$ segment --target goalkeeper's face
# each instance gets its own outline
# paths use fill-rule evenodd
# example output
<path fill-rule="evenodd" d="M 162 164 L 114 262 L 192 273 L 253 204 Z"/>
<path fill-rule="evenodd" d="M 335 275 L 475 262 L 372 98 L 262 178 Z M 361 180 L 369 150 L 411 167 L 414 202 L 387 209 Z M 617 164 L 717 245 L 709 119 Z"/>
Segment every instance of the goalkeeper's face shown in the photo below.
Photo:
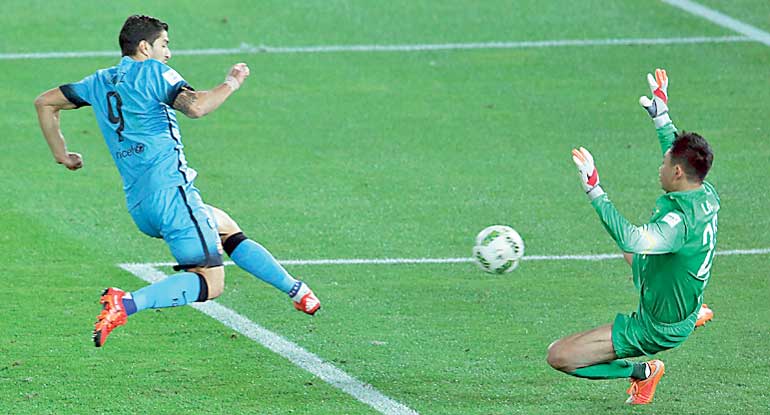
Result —
<path fill-rule="evenodd" d="M 684 179 L 684 172 L 681 166 L 677 164 L 673 164 L 671 158 L 670 150 L 668 150 L 663 157 L 663 161 L 659 169 L 659 177 L 661 185 L 664 191 L 669 192 L 674 191 L 678 189 L 677 185 L 680 180 Z"/>

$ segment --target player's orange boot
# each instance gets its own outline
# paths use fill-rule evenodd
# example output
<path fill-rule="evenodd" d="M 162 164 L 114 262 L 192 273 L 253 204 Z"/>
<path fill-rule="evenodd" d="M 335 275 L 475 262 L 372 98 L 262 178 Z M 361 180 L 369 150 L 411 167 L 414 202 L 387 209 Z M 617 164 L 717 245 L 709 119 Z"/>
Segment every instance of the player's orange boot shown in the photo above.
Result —
<path fill-rule="evenodd" d="M 124 291 L 116 288 L 109 288 L 104 290 L 100 299 L 100 303 L 104 306 L 97 319 L 93 334 L 93 339 L 96 347 L 101 347 L 105 342 L 111 331 L 117 327 L 125 324 L 127 320 L 127 315 L 123 303 Z"/>
<path fill-rule="evenodd" d="M 652 402 L 655 393 L 656 387 L 658 383 L 664 374 L 665 370 L 663 362 L 659 360 L 652 360 L 647 363 L 650 369 L 650 374 L 647 379 L 641 380 L 633 379 L 631 385 L 627 391 L 630 396 L 626 401 L 626 404 L 636 405 L 637 404 L 647 404 Z"/>
<path fill-rule="evenodd" d="M 705 325 L 705 324 L 713 319 L 714 313 L 706 304 L 702 304 L 702 305 L 698 313 L 697 320 L 694 327 L 700 327 Z"/>
<path fill-rule="evenodd" d="M 291 297 L 293 301 L 294 307 L 298 310 L 310 315 L 313 315 L 320 309 L 321 305 L 319 300 L 306 284 L 303 281 L 296 294 Z"/>

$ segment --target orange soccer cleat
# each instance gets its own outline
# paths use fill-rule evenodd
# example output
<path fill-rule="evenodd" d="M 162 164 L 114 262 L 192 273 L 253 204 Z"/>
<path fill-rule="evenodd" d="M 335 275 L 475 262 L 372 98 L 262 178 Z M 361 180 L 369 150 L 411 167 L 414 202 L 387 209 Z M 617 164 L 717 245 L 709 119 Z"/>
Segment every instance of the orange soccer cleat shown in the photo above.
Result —
<path fill-rule="evenodd" d="M 296 309 L 310 315 L 314 315 L 321 307 L 320 301 L 305 283 L 301 283 L 300 287 L 296 294 L 292 298 L 294 306 Z"/>
<path fill-rule="evenodd" d="M 697 320 L 694 327 L 700 327 L 705 325 L 705 324 L 713 319 L 714 313 L 706 304 L 702 304 L 702 305 L 698 313 Z"/>
<path fill-rule="evenodd" d="M 625 404 L 637 405 L 635 404 L 648 404 L 652 402 L 655 393 L 656 387 L 665 372 L 665 368 L 663 362 L 659 360 L 652 360 L 647 363 L 650 369 L 650 374 L 647 379 L 642 380 L 632 379 L 631 384 L 627 392 L 630 395 Z"/>
<path fill-rule="evenodd" d="M 105 342 L 111 331 L 117 327 L 125 324 L 127 320 L 127 315 L 123 303 L 124 291 L 116 288 L 109 288 L 104 290 L 100 299 L 100 303 L 103 304 L 103 308 L 97 319 L 93 333 L 93 339 L 96 347 L 101 347 Z"/>

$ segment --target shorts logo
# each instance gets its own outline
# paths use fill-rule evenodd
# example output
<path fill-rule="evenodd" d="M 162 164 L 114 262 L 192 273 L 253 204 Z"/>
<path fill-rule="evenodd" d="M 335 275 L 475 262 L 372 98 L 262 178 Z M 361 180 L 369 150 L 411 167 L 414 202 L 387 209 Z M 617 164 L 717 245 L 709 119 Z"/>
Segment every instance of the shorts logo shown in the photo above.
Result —
<path fill-rule="evenodd" d="M 139 143 L 134 146 L 132 146 L 127 149 L 115 152 L 115 159 L 122 159 L 130 157 L 136 154 L 142 154 L 145 150 L 145 144 Z"/>

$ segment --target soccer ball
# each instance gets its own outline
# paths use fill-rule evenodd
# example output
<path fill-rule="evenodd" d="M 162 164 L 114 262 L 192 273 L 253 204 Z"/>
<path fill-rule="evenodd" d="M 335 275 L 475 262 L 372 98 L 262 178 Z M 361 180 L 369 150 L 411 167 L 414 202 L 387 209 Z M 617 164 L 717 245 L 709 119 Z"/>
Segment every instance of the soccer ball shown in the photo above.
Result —
<path fill-rule="evenodd" d="M 516 269 L 524 253 L 524 244 L 522 238 L 513 228 L 503 225 L 494 225 L 486 228 L 477 235 L 475 245 L 473 249 L 473 257 L 480 268 L 486 272 L 498 274 L 507 273 Z"/>

